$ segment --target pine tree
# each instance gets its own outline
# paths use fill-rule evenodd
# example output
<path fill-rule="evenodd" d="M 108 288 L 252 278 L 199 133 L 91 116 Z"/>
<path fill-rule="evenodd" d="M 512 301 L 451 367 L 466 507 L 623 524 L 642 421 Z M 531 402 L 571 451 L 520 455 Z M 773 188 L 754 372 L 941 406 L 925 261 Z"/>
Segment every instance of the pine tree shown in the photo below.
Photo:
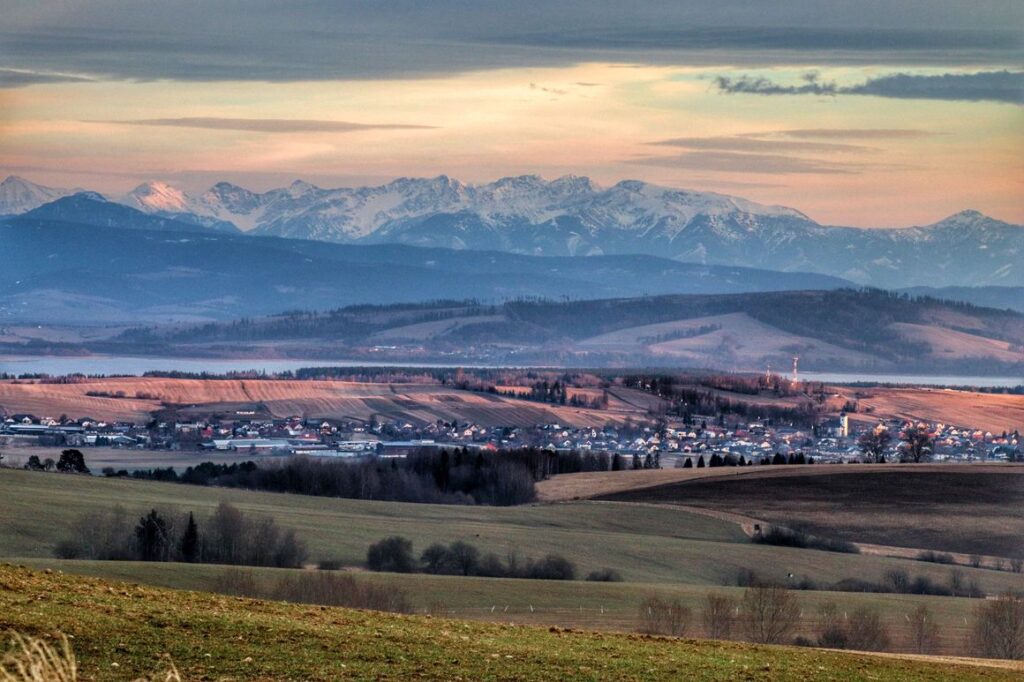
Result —
<path fill-rule="evenodd" d="M 180 554 L 182 562 L 193 563 L 198 560 L 199 544 L 198 528 L 192 512 L 190 512 L 188 522 L 180 544 Z"/>

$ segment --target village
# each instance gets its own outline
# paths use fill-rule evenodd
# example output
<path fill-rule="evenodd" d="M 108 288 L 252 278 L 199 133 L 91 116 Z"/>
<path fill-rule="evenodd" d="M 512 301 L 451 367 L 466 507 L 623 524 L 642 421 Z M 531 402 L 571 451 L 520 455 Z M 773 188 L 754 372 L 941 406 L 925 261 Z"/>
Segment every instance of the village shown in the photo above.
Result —
<path fill-rule="evenodd" d="M 453 448 L 498 451 L 529 447 L 560 451 L 594 452 L 625 458 L 627 468 L 658 468 L 775 463 L 855 463 L 866 461 L 900 461 L 903 457 L 901 434 L 911 425 L 929 435 L 928 461 L 953 463 L 1021 461 L 1024 455 L 1019 431 L 995 433 L 980 429 L 933 422 L 913 422 L 897 419 L 880 420 L 872 425 L 853 422 L 845 412 L 809 428 L 775 424 L 769 419 L 740 422 L 731 415 L 692 415 L 685 419 L 630 420 L 601 427 L 577 427 L 548 422 L 531 426 L 497 426 L 441 421 L 424 424 L 375 418 L 368 421 L 262 416 L 244 413 L 184 421 L 152 421 L 148 424 L 17 414 L 3 415 L 0 424 L 0 449 L 17 448 L 28 452 L 33 446 L 80 448 L 100 447 L 130 450 L 171 451 L 194 456 L 197 464 L 211 454 L 236 460 L 303 455 L 334 458 L 403 457 L 414 450 Z M 860 438 L 868 431 L 887 431 L 881 452 L 868 458 Z"/>

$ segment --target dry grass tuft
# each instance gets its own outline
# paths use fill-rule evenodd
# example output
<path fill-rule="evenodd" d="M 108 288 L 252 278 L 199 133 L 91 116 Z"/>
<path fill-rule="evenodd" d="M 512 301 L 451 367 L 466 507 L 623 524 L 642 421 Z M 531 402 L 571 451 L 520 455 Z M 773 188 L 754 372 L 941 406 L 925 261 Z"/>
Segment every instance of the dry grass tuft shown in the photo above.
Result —
<path fill-rule="evenodd" d="M 0 659 L 0 682 L 75 682 L 79 679 L 76 659 L 68 638 L 61 634 L 57 646 L 43 639 L 27 636 L 12 630 L 11 635 L 11 650 Z M 168 661 L 168 669 L 164 672 L 137 679 L 133 682 L 182 682 L 181 676 L 173 662 Z"/>
<path fill-rule="evenodd" d="M 11 651 L 0 660 L 0 682 L 75 682 L 77 678 L 77 665 L 74 653 L 66 636 L 61 635 L 58 647 L 42 639 L 22 635 L 17 632 L 11 632 Z"/>

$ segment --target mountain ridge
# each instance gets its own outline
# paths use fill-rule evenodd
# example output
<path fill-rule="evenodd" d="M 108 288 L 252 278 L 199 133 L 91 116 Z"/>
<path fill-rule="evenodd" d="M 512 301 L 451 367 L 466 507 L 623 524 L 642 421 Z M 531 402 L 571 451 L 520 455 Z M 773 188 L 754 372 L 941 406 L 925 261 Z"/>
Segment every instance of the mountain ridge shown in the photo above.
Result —
<path fill-rule="evenodd" d="M 405 243 L 410 245 L 553 256 L 645 254 L 710 265 L 744 266 L 790 272 L 813 272 L 837 276 L 861 284 L 897 288 L 920 286 L 1024 286 L 1024 229 L 971 210 L 962 211 L 930 225 L 895 228 L 861 228 L 821 225 L 796 209 L 758 203 L 722 194 L 666 188 L 635 180 L 624 180 L 604 189 L 585 177 L 568 175 L 549 181 L 532 174 L 471 186 L 443 175 L 433 178 L 400 178 L 379 186 L 326 189 L 298 180 L 287 186 L 260 193 L 223 181 L 195 198 L 160 181 L 151 181 L 112 201 L 154 216 L 216 230 L 349 244 Z"/>

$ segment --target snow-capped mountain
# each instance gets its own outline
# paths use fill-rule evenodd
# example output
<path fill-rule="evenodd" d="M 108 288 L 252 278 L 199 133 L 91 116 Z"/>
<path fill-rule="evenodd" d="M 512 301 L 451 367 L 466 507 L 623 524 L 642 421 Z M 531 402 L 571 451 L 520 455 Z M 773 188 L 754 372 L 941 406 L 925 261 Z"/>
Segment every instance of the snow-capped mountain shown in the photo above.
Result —
<path fill-rule="evenodd" d="M 0 185 L 0 215 L 18 215 L 65 196 L 81 190 L 72 190 L 48 187 L 36 184 L 16 176 L 8 176 Z"/>
<path fill-rule="evenodd" d="M 821 226 L 799 211 L 715 193 L 678 190 L 629 179 L 604 189 L 585 177 L 567 176 L 549 181 L 536 176 L 511 177 L 473 186 L 441 175 L 435 178 L 402 178 L 380 186 L 328 189 L 301 182 L 260 193 L 222 181 L 195 197 L 160 181 L 143 184 L 117 201 L 147 214 L 217 230 L 241 230 L 249 234 L 343 243 L 399 243 L 417 246 L 499 251 L 550 256 L 645 254 L 710 265 L 747 266 L 781 271 L 822 273 L 880 287 L 937 286 L 1024 286 L 1024 229 L 968 210 L 929 226 L 894 229 L 868 229 Z"/>

